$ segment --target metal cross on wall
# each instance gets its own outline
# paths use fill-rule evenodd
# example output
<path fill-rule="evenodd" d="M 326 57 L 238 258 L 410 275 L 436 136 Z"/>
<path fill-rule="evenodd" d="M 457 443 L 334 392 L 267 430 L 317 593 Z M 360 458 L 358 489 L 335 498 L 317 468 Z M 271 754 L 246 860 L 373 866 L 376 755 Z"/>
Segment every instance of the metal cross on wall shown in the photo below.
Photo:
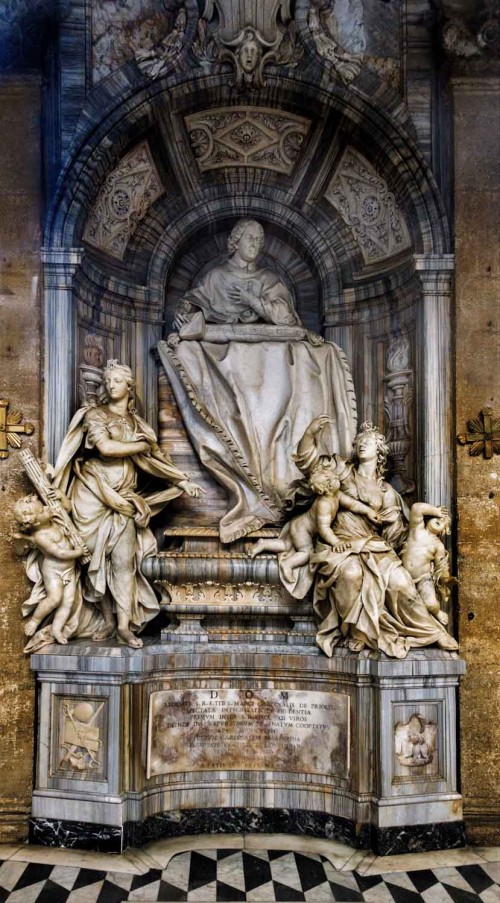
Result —
<path fill-rule="evenodd" d="M 6 459 L 9 455 L 8 446 L 16 448 L 21 447 L 21 439 L 19 434 L 31 435 L 34 431 L 34 425 L 28 422 L 22 423 L 22 414 L 19 410 L 8 413 L 9 401 L 5 399 L 0 399 L 0 459 Z"/>
<path fill-rule="evenodd" d="M 500 420 L 493 417 L 493 412 L 491 407 L 486 407 L 481 410 L 478 418 L 467 421 L 467 426 L 468 432 L 457 436 L 458 442 L 463 445 L 470 444 L 469 454 L 472 456 L 477 456 L 484 452 L 485 458 L 489 459 L 495 454 L 500 454 Z"/>

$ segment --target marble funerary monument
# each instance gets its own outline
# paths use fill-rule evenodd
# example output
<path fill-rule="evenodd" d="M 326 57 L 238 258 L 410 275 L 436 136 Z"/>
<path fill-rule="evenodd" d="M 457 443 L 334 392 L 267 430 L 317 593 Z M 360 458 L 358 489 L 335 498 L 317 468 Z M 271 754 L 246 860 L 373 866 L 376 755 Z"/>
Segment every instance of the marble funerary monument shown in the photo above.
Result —
<path fill-rule="evenodd" d="M 457 771 L 457 687 L 465 669 L 454 634 L 454 584 L 449 541 L 453 520 L 450 354 L 453 259 L 447 222 L 448 199 L 438 189 L 411 80 L 410 26 L 401 4 L 364 0 L 349 5 L 318 0 L 127 1 L 121 4 L 73 2 L 61 28 L 63 54 L 72 54 L 73 92 L 67 89 L 60 114 L 60 164 L 42 250 L 45 329 L 45 446 L 41 459 L 26 444 L 16 454 L 24 467 L 24 490 L 12 507 L 16 552 L 24 557 L 31 590 L 22 607 L 26 645 L 38 690 L 37 758 L 30 827 L 33 842 L 119 850 L 157 837 L 222 831 L 299 833 L 337 839 L 381 853 L 459 846 L 465 838 Z"/>

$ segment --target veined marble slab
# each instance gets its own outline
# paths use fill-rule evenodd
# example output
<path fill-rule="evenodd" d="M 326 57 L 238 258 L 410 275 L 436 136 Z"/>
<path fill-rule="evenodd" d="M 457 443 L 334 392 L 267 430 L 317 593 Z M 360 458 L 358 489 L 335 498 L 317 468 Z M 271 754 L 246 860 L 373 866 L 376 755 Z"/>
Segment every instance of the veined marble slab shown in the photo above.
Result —
<path fill-rule="evenodd" d="M 151 694 L 148 731 L 148 777 L 192 770 L 222 769 L 276 770 L 347 777 L 349 770 L 349 696 L 340 693 L 262 689 L 214 689 L 160 690 Z"/>

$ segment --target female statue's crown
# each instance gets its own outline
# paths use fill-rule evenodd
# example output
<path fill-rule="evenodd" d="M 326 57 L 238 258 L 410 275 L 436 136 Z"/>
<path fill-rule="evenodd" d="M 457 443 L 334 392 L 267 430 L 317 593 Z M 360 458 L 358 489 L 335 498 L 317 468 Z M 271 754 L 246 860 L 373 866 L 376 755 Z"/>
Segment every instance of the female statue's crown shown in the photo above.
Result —
<path fill-rule="evenodd" d="M 104 369 L 104 374 L 110 371 L 116 371 L 120 373 L 129 383 L 133 383 L 133 375 L 132 371 L 130 367 L 126 365 L 121 363 L 116 359 L 108 360 Z"/>

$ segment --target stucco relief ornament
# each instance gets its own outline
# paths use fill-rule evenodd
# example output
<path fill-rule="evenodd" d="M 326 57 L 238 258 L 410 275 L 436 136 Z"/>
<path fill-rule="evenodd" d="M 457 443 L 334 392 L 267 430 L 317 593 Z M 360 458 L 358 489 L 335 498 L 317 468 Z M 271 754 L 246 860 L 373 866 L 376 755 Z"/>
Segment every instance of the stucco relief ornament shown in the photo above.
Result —
<path fill-rule="evenodd" d="M 297 42 L 296 26 L 290 13 L 289 0 L 275 0 L 265 3 L 260 0 L 243 0 L 238 5 L 230 0 L 207 0 L 198 28 L 198 38 L 193 47 L 193 52 L 203 62 L 229 63 L 234 68 L 234 86 L 239 89 L 252 88 L 259 89 L 266 84 L 264 69 L 270 63 L 277 65 L 296 65 L 304 52 Z M 211 32 L 210 25 L 217 12 L 219 23 L 216 29 Z"/>
<path fill-rule="evenodd" d="M 185 119 L 193 152 L 201 171 L 214 169 L 240 166 L 265 169 L 290 174 L 299 155 L 310 127 L 310 120 L 286 112 L 260 107 L 238 106 L 193 113 Z"/>
<path fill-rule="evenodd" d="M 432 763 L 436 749 L 437 731 L 437 724 L 429 722 L 420 714 L 415 713 L 406 723 L 399 722 L 395 725 L 394 734 L 394 750 L 399 764 L 410 768 L 428 765 Z"/>
<path fill-rule="evenodd" d="M 187 22 L 187 14 L 184 5 L 179 11 L 171 32 L 152 48 L 136 50 L 135 60 L 142 73 L 153 79 L 165 74 L 169 71 L 177 68 L 184 45 L 184 41 Z"/>
<path fill-rule="evenodd" d="M 128 243 L 139 223 L 146 215 L 150 206 L 163 194 L 164 190 L 147 141 L 143 141 L 123 157 L 113 171 L 109 173 L 90 212 L 84 229 L 83 238 L 86 243 L 117 259 L 123 259 Z"/>
<path fill-rule="evenodd" d="M 318 53 L 330 65 L 332 70 L 346 84 L 352 81 L 359 73 L 363 64 L 363 55 L 346 51 L 340 46 L 336 32 L 336 24 L 332 13 L 329 9 L 327 15 L 319 13 L 313 5 L 309 11 L 308 22 L 309 29 Z"/>
<path fill-rule="evenodd" d="M 96 722 L 104 706 L 104 701 L 95 709 L 93 703 L 79 700 L 72 705 L 69 701 L 64 703 L 64 720 L 63 735 L 61 739 L 61 753 L 60 768 L 82 772 L 94 770 L 100 767 L 99 755 L 103 744 L 100 735 L 100 729 Z"/>
<path fill-rule="evenodd" d="M 365 263 L 370 264 L 385 260 L 410 248 L 411 238 L 402 211 L 398 208 L 395 197 L 384 178 L 376 171 L 370 162 L 352 147 L 347 147 L 325 192 L 325 196 L 352 231 L 359 244 Z"/>

